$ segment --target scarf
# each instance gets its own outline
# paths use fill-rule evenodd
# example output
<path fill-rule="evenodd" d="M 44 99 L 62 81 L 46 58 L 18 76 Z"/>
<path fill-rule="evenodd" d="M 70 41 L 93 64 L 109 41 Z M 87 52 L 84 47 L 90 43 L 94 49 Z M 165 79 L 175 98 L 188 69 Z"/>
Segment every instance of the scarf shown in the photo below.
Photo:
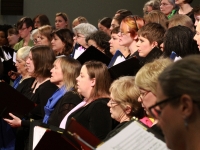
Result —
<path fill-rule="evenodd" d="M 44 106 L 45 115 L 43 121 L 43 123 L 47 124 L 49 117 L 54 109 L 54 107 L 62 96 L 67 92 L 66 88 L 67 87 L 63 86 L 59 89 L 49 98 L 47 103 L 46 106 Z"/>
<path fill-rule="evenodd" d="M 17 79 L 16 78 L 13 84 L 13 88 L 17 89 L 15 88 L 17 88 L 19 84 L 21 79 L 22 79 L 22 78 L 21 74 Z"/>
<path fill-rule="evenodd" d="M 59 127 L 63 129 L 65 129 L 65 128 L 68 118 L 72 113 L 81 108 L 86 104 L 86 101 L 84 100 L 80 103 L 69 112 L 67 114 L 63 119 L 61 122 Z"/>

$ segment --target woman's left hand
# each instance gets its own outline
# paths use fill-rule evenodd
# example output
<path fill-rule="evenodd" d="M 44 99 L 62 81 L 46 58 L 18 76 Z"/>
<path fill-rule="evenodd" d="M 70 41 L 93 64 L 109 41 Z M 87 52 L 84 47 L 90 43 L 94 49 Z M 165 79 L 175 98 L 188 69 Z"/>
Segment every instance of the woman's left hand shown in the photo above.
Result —
<path fill-rule="evenodd" d="M 21 119 L 11 113 L 8 114 L 13 118 L 12 120 L 8 119 L 4 119 L 4 121 L 5 121 L 12 127 L 17 128 L 15 127 L 20 127 L 21 125 Z"/>

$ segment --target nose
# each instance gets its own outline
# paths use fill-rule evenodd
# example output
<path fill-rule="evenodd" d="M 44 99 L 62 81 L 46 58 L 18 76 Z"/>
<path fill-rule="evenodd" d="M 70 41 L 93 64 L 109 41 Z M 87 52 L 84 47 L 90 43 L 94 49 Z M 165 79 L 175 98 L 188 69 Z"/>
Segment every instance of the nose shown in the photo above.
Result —
<path fill-rule="evenodd" d="M 139 40 L 136 44 L 137 48 L 138 47 L 140 46 L 140 42 Z"/>
<path fill-rule="evenodd" d="M 196 41 L 197 41 L 196 38 L 196 33 L 193 39 Z"/>
<path fill-rule="evenodd" d="M 138 103 L 139 101 L 141 104 L 142 100 L 142 99 L 139 95 L 138 99 Z"/>
<path fill-rule="evenodd" d="M 108 107 L 111 107 L 110 100 L 109 101 L 107 104 Z"/>

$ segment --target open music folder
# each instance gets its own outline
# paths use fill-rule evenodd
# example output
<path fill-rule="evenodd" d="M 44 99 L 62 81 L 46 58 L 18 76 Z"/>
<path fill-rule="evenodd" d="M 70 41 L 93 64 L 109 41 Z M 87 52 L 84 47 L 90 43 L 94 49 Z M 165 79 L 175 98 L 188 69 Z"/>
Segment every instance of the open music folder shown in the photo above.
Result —
<path fill-rule="evenodd" d="M 35 120 L 30 124 L 29 141 L 29 150 L 45 150 L 43 149 L 50 150 L 81 150 L 81 148 L 72 135 L 69 135 L 68 139 L 70 140 L 66 141 L 63 135 L 63 132 L 64 130 L 54 126 L 42 123 L 42 121 L 40 120 Z"/>
<path fill-rule="evenodd" d="M 34 102 L 33 102 L 27 98 L 15 89 L 8 84 L 4 82 L 0 82 L 0 117 L 4 118 L 8 118 L 11 119 L 11 118 L 8 113 L 13 113 L 14 115 L 19 117 L 22 118 L 30 112 L 35 106 Z"/>
<path fill-rule="evenodd" d="M 165 143 L 161 139 L 158 135 L 154 135 L 157 134 L 156 132 L 145 126 L 141 123 L 137 121 L 132 121 L 122 130 L 113 137 L 97 147 L 96 150 L 168 150 L 168 149 Z"/>

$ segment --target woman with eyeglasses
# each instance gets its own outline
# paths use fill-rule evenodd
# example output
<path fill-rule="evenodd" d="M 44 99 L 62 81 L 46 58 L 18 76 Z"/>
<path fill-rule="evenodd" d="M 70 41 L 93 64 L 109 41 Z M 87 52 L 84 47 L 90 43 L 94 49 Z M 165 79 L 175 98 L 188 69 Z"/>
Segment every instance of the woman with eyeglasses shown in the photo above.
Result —
<path fill-rule="evenodd" d="M 156 89 L 158 78 L 158 77 L 163 70 L 170 64 L 173 62 L 169 59 L 157 59 L 150 63 L 145 64 L 138 72 L 135 77 L 135 85 L 139 88 L 140 92 L 140 96 L 139 96 L 138 100 L 141 104 L 145 111 L 147 116 L 147 118 L 141 120 L 143 123 L 150 127 L 152 127 L 152 125 L 156 124 L 156 122 L 152 115 L 149 112 L 149 107 L 156 103 L 156 98 L 157 100 L 156 93 Z"/>
<path fill-rule="evenodd" d="M 199 89 L 200 81 L 199 75 L 200 73 L 200 55 L 191 55 L 180 60 L 174 63 L 169 66 L 159 75 L 156 96 L 157 94 L 157 103 L 151 107 L 150 106 L 150 111 L 153 117 L 155 117 L 158 121 L 158 123 L 162 130 L 165 138 L 166 143 L 169 149 L 178 150 L 199 150 L 200 146 L 200 127 L 199 129 L 200 123 L 200 87 Z"/>
<path fill-rule="evenodd" d="M 165 14 L 169 20 L 174 14 L 178 13 L 177 12 L 177 8 L 175 7 L 177 7 L 175 3 L 175 0 L 161 0 L 160 3 L 160 8 L 161 12 Z"/>
<path fill-rule="evenodd" d="M 51 35 L 52 31 L 52 27 L 49 25 L 46 25 L 42 26 L 38 28 L 37 39 L 37 45 L 46 45 L 51 47 L 52 36 Z"/>
<path fill-rule="evenodd" d="M 109 90 L 110 92 L 110 100 L 107 104 L 110 109 L 111 117 L 120 123 L 115 129 L 110 132 L 104 140 L 106 141 L 107 140 L 115 135 L 122 130 L 127 123 L 131 120 L 131 118 L 135 117 L 140 119 L 141 118 L 144 116 L 144 111 L 141 106 L 139 102 L 137 100 L 139 96 L 139 91 L 137 87 L 135 86 L 134 82 L 135 78 L 131 76 L 123 76 L 125 77 L 121 77 L 113 82 Z"/>
<path fill-rule="evenodd" d="M 88 46 L 85 40 L 85 38 L 94 32 L 98 31 L 97 30 L 97 28 L 91 24 L 87 23 L 82 23 L 73 28 L 73 31 L 75 35 L 74 38 L 73 37 L 75 43 L 77 43 L 85 48 L 88 48 Z"/>
<path fill-rule="evenodd" d="M 138 35 L 137 33 L 140 28 L 144 25 L 144 19 L 137 16 L 127 16 L 127 17 L 123 19 L 120 25 L 120 30 L 118 34 L 119 36 L 119 44 L 122 46 L 128 47 L 128 48 L 130 51 L 130 56 L 128 57 L 133 57 L 138 56 L 138 51 L 137 53 L 138 47 L 137 48 L 136 44 L 138 40 Z"/>

